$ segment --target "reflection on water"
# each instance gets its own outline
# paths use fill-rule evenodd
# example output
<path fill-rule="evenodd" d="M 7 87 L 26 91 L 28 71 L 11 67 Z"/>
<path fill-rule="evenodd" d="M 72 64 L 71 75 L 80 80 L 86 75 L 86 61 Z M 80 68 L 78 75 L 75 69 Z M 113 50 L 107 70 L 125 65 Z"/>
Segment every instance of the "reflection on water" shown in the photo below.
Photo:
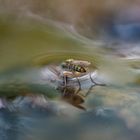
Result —
<path fill-rule="evenodd" d="M 139 140 L 140 123 L 139 121 L 140 113 L 139 109 L 140 105 L 139 101 L 140 95 L 140 68 L 139 49 L 138 44 L 131 44 L 125 43 L 125 39 L 129 40 L 132 36 L 137 38 L 139 34 L 139 26 L 125 26 L 117 23 L 112 26 L 113 30 L 124 42 L 112 43 L 106 43 L 98 41 L 100 45 L 96 44 L 96 42 L 76 33 L 77 28 L 72 28 L 75 32 L 67 30 L 66 25 L 62 29 L 61 23 L 40 19 L 30 16 L 22 18 L 22 20 L 13 15 L 0 15 L 0 47 L 0 61 L 1 65 L 0 70 L 0 94 L 6 108 L 2 108 L 0 111 L 0 134 L 2 140 L 22 140 L 69 139 L 77 139 L 82 140 L 86 139 L 93 140 L 106 139 L 111 140 L 115 138 L 121 140 Z M 63 61 L 70 58 L 92 62 L 90 69 L 91 72 L 97 71 L 96 81 L 106 84 L 108 86 L 94 86 L 89 92 L 88 96 L 82 100 L 82 104 L 86 109 L 86 111 L 78 108 L 72 105 L 62 98 L 62 93 L 57 88 L 63 83 L 63 79 L 59 77 L 61 70 L 59 67 Z M 80 81 L 82 86 L 81 93 L 85 93 L 89 90 L 91 82 L 88 78 L 87 80 Z M 75 82 L 74 88 L 77 88 L 77 82 Z M 133 45 L 135 49 L 131 49 L 131 45 Z M 73 80 L 70 84 L 74 84 Z"/>

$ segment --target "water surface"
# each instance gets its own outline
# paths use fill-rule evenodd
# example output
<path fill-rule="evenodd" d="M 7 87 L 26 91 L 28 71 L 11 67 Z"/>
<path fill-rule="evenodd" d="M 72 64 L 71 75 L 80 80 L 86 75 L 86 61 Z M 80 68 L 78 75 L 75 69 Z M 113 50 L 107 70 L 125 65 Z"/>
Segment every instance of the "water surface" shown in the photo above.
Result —
<path fill-rule="evenodd" d="M 1 109 L 0 114 L 0 132 L 2 140 L 27 140 L 64 139 L 83 139 L 93 140 L 106 139 L 111 140 L 115 138 L 117 140 L 139 140 L 140 123 L 139 121 L 140 113 L 139 109 L 140 105 L 139 101 L 140 97 L 140 60 L 137 54 L 127 48 L 127 43 L 118 42 L 118 44 L 108 43 L 89 39 L 81 35 L 73 28 L 69 28 L 61 23 L 49 20 L 50 21 L 38 20 L 33 17 L 25 17 L 21 19 L 13 15 L 1 15 L 0 18 L 0 61 L 1 65 L 0 70 L 0 95 L 7 98 L 16 97 L 12 102 L 8 103 L 8 108 Z M 91 72 L 97 69 L 98 73 L 96 80 L 105 83 L 107 86 L 102 87 L 96 86 L 91 89 L 83 104 L 87 111 L 82 110 L 72 105 L 61 99 L 62 94 L 57 89 L 58 81 L 62 82 L 54 71 L 50 71 L 50 66 L 57 67 L 64 61 L 70 58 L 89 61 L 93 64 L 89 67 Z M 120 32 L 121 26 L 115 26 L 115 31 Z M 32 95 L 21 100 L 21 95 Z M 85 92 L 91 87 L 87 87 L 80 92 Z M 124 33 L 124 38 L 129 39 L 129 35 L 126 37 Z M 123 32 L 125 32 L 125 27 Z M 136 45 L 132 43 L 131 45 Z"/>

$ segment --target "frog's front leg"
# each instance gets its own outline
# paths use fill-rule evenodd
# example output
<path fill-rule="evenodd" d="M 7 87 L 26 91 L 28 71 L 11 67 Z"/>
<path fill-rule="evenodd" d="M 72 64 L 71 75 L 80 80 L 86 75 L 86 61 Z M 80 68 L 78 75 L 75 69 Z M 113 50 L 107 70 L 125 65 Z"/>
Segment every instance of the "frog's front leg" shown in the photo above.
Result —
<path fill-rule="evenodd" d="M 65 88 L 67 85 L 67 78 L 70 77 L 72 78 L 73 77 L 73 73 L 69 71 L 63 71 L 64 84 Z"/>
<path fill-rule="evenodd" d="M 66 91 L 68 79 L 68 77 L 72 77 L 73 75 L 73 73 L 68 71 L 63 71 L 63 76 L 64 88 L 63 95 L 66 95 Z"/>
<path fill-rule="evenodd" d="M 81 89 L 81 84 L 78 78 L 79 75 L 80 77 L 80 73 L 78 72 L 73 72 L 74 77 L 75 77 L 78 82 L 79 87 L 77 91 L 76 92 L 77 95 Z"/>
<path fill-rule="evenodd" d="M 72 71 L 73 72 L 68 71 L 64 71 L 63 73 L 64 83 L 64 89 L 65 87 L 64 92 L 64 96 L 66 91 L 67 85 L 68 80 L 67 82 L 68 77 L 71 78 L 76 78 L 78 82 L 79 87 L 77 91 L 76 90 L 76 95 L 81 89 L 81 84 L 78 78 L 79 74 L 79 72 L 76 72 L 76 73 Z"/>

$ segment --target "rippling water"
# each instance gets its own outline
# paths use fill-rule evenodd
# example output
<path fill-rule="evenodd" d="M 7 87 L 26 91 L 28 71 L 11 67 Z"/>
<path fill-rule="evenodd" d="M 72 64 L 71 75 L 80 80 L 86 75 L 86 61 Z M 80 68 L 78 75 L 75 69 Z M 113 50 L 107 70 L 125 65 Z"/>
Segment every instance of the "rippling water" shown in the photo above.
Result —
<path fill-rule="evenodd" d="M 16 17 L 15 15 L 7 14 L 0 15 L 0 61 L 1 65 L 0 70 L 0 90 L 1 100 L 4 100 L 6 108 L 2 108 L 0 111 L 0 135 L 2 140 L 25 140 L 66 139 L 93 140 L 106 139 L 110 140 L 114 139 L 125 140 L 139 140 L 140 123 L 139 121 L 140 113 L 139 109 L 140 105 L 139 101 L 140 97 L 140 72 L 139 43 L 131 42 L 129 38 L 133 35 L 137 38 L 137 34 L 135 31 L 139 32 L 139 26 L 127 26 L 118 25 L 110 26 L 112 29 L 112 34 L 118 34 L 114 37 L 124 40 L 116 43 L 98 40 L 94 40 L 83 35 L 80 35 L 77 28 L 73 26 L 43 18 L 34 14 L 28 13 L 28 17 Z M 107 84 L 104 86 L 94 86 L 89 92 L 88 96 L 84 98 L 84 102 L 82 105 L 86 110 L 82 110 L 62 99 L 62 92 L 56 89 L 63 80 L 59 76 L 61 69 L 58 68 L 62 62 L 70 58 L 84 60 L 91 62 L 90 71 L 93 72 L 97 69 L 97 74 L 96 81 Z M 84 86 L 91 84 L 89 79 L 86 83 L 81 82 L 82 90 L 79 92 L 84 93 L 89 90 L 90 86 Z M 133 49 L 129 47 L 133 45 Z M 127 39 L 129 42 L 125 42 Z"/>

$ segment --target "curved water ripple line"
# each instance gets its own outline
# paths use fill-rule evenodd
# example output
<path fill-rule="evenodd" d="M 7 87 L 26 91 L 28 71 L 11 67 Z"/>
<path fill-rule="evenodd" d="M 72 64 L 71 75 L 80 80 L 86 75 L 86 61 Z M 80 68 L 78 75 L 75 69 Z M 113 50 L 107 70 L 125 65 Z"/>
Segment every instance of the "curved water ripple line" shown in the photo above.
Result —
<path fill-rule="evenodd" d="M 33 58 L 31 64 L 32 62 L 33 66 L 41 66 L 41 67 L 46 65 L 46 66 L 50 64 L 60 64 L 67 59 L 72 59 L 83 60 L 91 62 L 91 66 L 93 69 L 97 69 L 96 65 L 97 65 L 98 58 L 96 57 L 99 57 L 95 55 L 94 57 L 93 54 L 88 53 L 88 52 L 70 51 L 55 51 L 57 52 L 53 51 L 55 52 L 50 52 L 43 54 L 41 54 Z"/>

